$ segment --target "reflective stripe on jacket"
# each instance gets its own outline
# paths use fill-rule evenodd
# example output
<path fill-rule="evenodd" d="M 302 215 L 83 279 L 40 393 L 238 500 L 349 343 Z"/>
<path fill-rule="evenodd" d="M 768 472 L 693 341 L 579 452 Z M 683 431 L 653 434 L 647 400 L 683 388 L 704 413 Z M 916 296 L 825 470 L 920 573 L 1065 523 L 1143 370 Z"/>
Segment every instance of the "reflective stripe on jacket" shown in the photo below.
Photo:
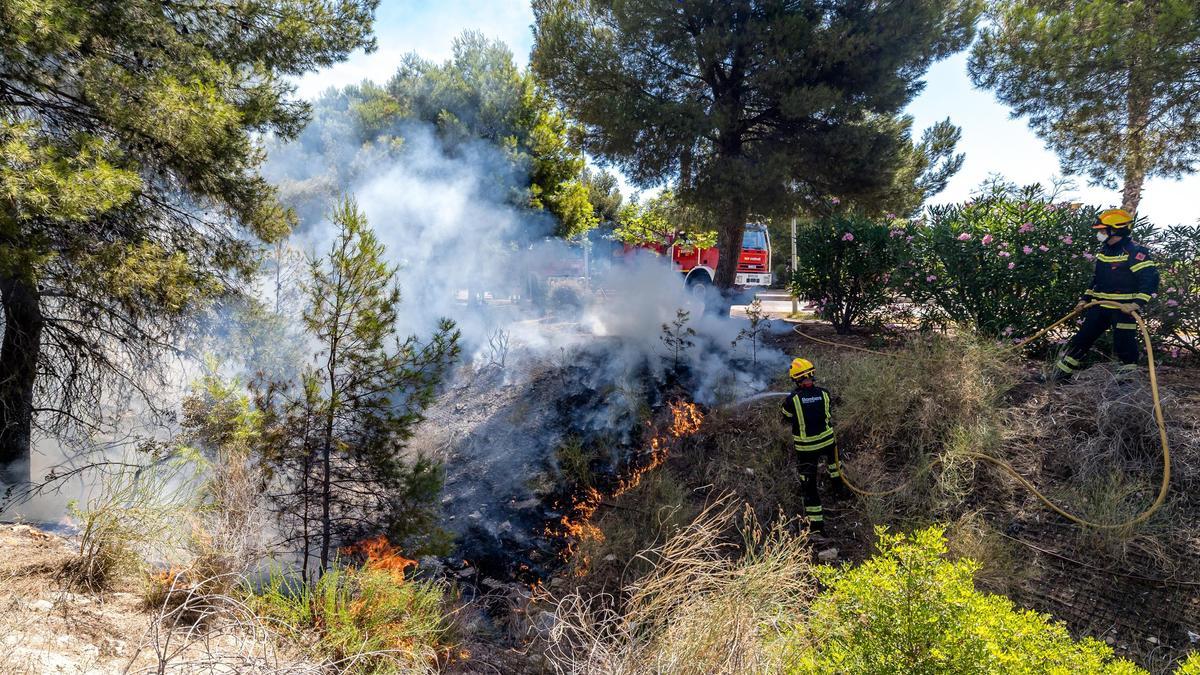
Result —
<path fill-rule="evenodd" d="M 830 394 L 822 388 L 815 386 L 798 388 L 782 403 L 781 414 L 791 425 L 795 449 L 799 451 L 821 450 L 837 442 L 832 422 Z"/>
<path fill-rule="evenodd" d="M 1094 276 L 1084 298 L 1090 300 L 1108 300 L 1121 303 L 1134 303 L 1144 306 L 1158 290 L 1159 274 L 1156 262 L 1151 259 L 1150 251 L 1127 237 L 1123 237 L 1115 246 L 1103 246 L 1101 252 L 1096 256 Z"/>

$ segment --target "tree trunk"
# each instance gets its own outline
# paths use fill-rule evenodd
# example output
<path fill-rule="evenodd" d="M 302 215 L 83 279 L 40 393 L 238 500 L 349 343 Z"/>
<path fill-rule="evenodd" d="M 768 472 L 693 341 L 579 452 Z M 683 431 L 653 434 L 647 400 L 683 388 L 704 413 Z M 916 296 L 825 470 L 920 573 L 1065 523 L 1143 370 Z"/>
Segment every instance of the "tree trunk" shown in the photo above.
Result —
<path fill-rule="evenodd" d="M 331 452 L 334 412 L 330 409 L 327 419 L 324 441 L 322 445 L 322 514 L 321 561 L 320 571 L 322 575 L 328 569 L 330 560 L 330 547 L 332 534 L 331 513 Z"/>
<path fill-rule="evenodd" d="M 1147 174 L 1148 158 L 1146 157 L 1145 136 L 1149 122 L 1149 109 L 1151 92 L 1139 73 L 1139 66 L 1135 63 L 1130 69 L 1127 102 L 1127 120 L 1122 197 L 1122 208 L 1135 215 L 1142 196 L 1143 185 Z"/>
<path fill-rule="evenodd" d="M 741 251 L 746 222 L 749 216 L 749 207 L 742 198 L 733 197 L 727 207 L 719 233 L 718 242 L 719 257 L 714 282 L 715 286 L 724 293 L 734 285 L 737 266 Z"/>
<path fill-rule="evenodd" d="M 11 485 L 29 482 L 31 437 L 34 402 L 33 398 L 43 321 L 36 284 L 30 280 L 14 277 L 0 277 L 0 302 L 3 306 L 4 326 L 3 340 L 0 344 L 0 483 Z"/>

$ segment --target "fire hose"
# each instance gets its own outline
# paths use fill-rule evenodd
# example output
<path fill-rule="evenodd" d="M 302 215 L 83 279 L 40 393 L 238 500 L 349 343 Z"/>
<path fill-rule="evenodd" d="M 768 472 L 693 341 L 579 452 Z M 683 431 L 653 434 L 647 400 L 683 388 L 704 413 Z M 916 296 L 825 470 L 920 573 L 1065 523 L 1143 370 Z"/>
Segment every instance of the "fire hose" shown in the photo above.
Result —
<path fill-rule="evenodd" d="M 1149 379 L 1155 417 L 1161 445 L 1163 465 L 1162 479 L 1157 496 L 1152 504 L 1135 516 L 1120 523 L 1112 524 L 1096 523 L 1069 512 L 1056 504 L 1039 490 L 1032 481 L 1024 476 L 1008 461 L 979 452 L 963 451 L 960 455 L 990 463 L 1008 474 L 1051 510 L 1073 522 L 1083 526 L 1098 529 L 1122 529 L 1144 522 L 1162 506 L 1169 492 L 1170 472 L 1170 449 L 1162 410 L 1150 333 L 1144 320 L 1137 311 L 1127 312 L 1136 322 L 1146 345 Z M 1097 306 L 1124 310 L 1112 302 L 1092 301 L 1076 308 L 1061 318 L 1029 337 L 1005 349 L 1019 350 L 1064 323 L 1074 318 L 1087 309 Z M 898 486 L 890 489 L 875 491 L 858 487 L 852 483 L 843 466 L 841 472 L 841 479 L 850 491 L 860 495 L 874 497 L 888 496 L 900 492 L 912 482 L 941 462 L 940 458 L 930 463 Z M 796 326 L 793 331 L 811 341 L 840 348 L 846 348 L 876 355 L 892 356 L 885 352 L 826 340 L 809 335 Z M 841 465 L 835 444 L 834 460 Z"/>

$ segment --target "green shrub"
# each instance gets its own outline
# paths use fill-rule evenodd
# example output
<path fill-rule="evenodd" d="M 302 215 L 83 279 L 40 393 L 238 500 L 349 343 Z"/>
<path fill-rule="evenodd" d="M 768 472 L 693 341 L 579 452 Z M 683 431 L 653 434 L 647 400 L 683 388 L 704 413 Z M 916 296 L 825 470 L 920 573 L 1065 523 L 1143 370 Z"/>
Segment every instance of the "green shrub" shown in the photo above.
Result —
<path fill-rule="evenodd" d="M 1116 658 L 1109 647 L 1089 637 L 1075 642 L 1064 626 L 1037 612 L 1019 609 L 1002 596 L 979 593 L 972 584 L 977 565 L 969 560 L 951 561 L 945 557 L 946 546 L 941 529 L 930 528 L 907 535 L 890 535 L 880 528 L 877 554 L 856 567 L 821 567 L 815 572 L 826 589 L 813 603 L 806 622 L 798 624 L 787 645 L 797 651 L 790 673 L 955 673 L 1094 673 L 1131 674 L 1144 672 L 1131 663 Z"/>
<path fill-rule="evenodd" d="M 113 462 L 99 465 L 100 470 L 115 469 L 101 477 L 95 490 L 82 505 L 73 500 L 68 503 L 68 511 L 80 529 L 78 554 L 64 563 L 63 579 L 69 586 L 92 592 L 109 590 L 119 577 L 145 571 L 146 559 L 174 555 L 184 543 L 185 533 L 180 524 L 188 510 L 204 461 L 189 448 L 178 448 L 170 454 L 160 455 L 156 452 L 150 461 Z"/>
<path fill-rule="evenodd" d="M 1194 357 L 1200 356 L 1200 225 L 1168 227 L 1156 233 L 1150 244 L 1160 263 L 1159 267 L 1162 277 L 1158 296 L 1148 309 L 1148 317 L 1159 324 L 1154 332 L 1162 352 L 1176 358 L 1189 354 Z"/>
<path fill-rule="evenodd" d="M 903 267 L 901 290 L 922 309 L 921 317 L 929 324 L 962 324 L 990 337 L 1015 338 L 1032 333 L 1067 313 L 1079 299 L 1092 277 L 1094 240 L 1091 227 L 1096 210 L 1052 202 L 1039 185 L 1023 188 L 997 187 L 983 197 L 961 204 L 930 207 L 928 222 L 909 227 L 904 239 L 911 239 L 910 257 Z"/>
<path fill-rule="evenodd" d="M 406 580 L 393 569 L 334 565 L 313 583 L 274 569 L 265 587 L 251 597 L 251 605 L 258 614 L 282 628 L 303 632 L 315 631 L 317 638 L 314 648 L 318 655 L 339 664 L 339 673 L 401 673 L 428 672 L 448 643 L 451 624 L 446 615 L 443 588 L 435 582 Z"/>
<path fill-rule="evenodd" d="M 906 239 L 895 235 L 887 223 L 851 212 L 835 212 L 801 228 L 797 235 L 797 266 L 792 283 L 792 293 L 817 304 L 819 315 L 832 323 L 838 334 L 848 333 L 852 327 L 880 317 L 891 302 L 890 282 L 902 255 Z"/>

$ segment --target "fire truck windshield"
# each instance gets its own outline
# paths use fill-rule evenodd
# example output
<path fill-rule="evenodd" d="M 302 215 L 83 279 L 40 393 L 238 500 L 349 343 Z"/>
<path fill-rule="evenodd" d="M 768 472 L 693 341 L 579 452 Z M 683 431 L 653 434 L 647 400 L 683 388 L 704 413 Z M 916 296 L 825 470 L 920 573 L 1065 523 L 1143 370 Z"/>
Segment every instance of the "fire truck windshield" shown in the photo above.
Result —
<path fill-rule="evenodd" d="M 742 248 L 753 250 L 766 250 L 767 246 L 766 233 L 761 230 L 751 230 L 747 229 L 744 233 Z"/>

